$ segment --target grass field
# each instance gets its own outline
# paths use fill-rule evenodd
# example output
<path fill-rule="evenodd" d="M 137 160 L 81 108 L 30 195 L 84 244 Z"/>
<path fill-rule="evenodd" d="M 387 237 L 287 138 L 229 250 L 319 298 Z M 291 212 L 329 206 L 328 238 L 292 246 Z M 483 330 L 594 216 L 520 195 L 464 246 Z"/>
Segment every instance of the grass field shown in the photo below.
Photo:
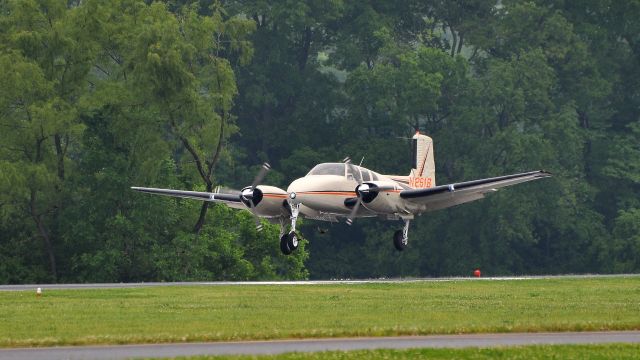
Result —
<path fill-rule="evenodd" d="M 292 353 L 280 355 L 252 356 L 190 357 L 183 359 L 198 360 L 313 360 L 337 360 L 370 359 L 401 360 L 406 359 L 427 359 L 434 360 L 457 359 L 465 360 L 500 359 L 525 359 L 529 360 L 544 359 L 572 359 L 581 360 L 614 359 L 618 360 L 627 359 L 640 359 L 640 345 L 613 344 L 611 345 L 582 345 L 560 346 L 537 346 L 494 348 L 444 349 L 379 350 L 367 351 L 329 352 L 307 353 Z"/>
<path fill-rule="evenodd" d="M 369 336 L 532 331 L 572 331 L 640 329 L 640 277 L 611 278 L 563 279 L 543 279 L 508 281 L 468 281 L 315 285 L 280 285 L 163 287 L 122 289 L 74 290 L 44 290 L 44 295 L 37 299 L 34 291 L 0 292 L 0 347 L 94 344 L 110 344 L 347 336 Z"/>

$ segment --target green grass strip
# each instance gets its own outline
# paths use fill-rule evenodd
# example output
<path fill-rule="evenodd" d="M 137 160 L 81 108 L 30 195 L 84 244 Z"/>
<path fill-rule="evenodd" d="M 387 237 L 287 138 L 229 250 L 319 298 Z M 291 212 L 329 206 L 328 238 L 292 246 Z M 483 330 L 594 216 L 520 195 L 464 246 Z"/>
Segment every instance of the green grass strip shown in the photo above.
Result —
<path fill-rule="evenodd" d="M 147 343 L 352 336 L 379 336 L 503 332 L 623 330 L 640 329 L 640 277 L 624 278 L 570 279 L 544 279 L 509 281 L 464 281 L 375 284 L 216 286 L 166 287 L 121 289 L 73 290 L 44 290 L 43 296 L 37 299 L 34 291 L 0 292 L 0 347 L 67 345 Z"/>

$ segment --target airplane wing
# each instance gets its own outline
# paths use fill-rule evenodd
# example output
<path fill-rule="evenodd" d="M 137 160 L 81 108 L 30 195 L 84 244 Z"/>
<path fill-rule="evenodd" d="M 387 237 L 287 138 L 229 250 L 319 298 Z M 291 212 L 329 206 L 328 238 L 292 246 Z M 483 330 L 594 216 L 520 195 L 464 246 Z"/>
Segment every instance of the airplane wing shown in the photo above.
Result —
<path fill-rule="evenodd" d="M 242 202 L 239 194 L 230 194 L 216 193 L 202 192 L 178 190 L 154 188 L 138 187 L 131 187 L 131 189 L 142 192 L 160 195 L 175 197 L 186 198 L 210 202 L 214 202 L 223 203 L 230 207 L 240 209 L 248 209 Z"/>
<path fill-rule="evenodd" d="M 405 191 L 400 192 L 400 197 L 409 201 L 427 205 L 427 211 L 441 209 L 484 198 L 486 193 L 495 192 L 500 188 L 552 176 L 549 172 L 541 170 L 523 173 L 470 181 L 437 186 L 432 188 L 403 190 Z"/>

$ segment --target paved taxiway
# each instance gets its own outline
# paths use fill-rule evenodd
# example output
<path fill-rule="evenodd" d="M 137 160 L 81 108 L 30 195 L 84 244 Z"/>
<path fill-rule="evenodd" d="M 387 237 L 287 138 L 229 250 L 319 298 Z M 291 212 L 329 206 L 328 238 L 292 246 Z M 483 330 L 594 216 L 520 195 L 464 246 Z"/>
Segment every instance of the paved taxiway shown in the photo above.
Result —
<path fill-rule="evenodd" d="M 0 349 L 0 359 L 12 360 L 69 359 L 124 359 L 134 357 L 166 357 L 204 355 L 245 354 L 275 354 L 289 352 L 306 352 L 336 350 L 378 349 L 437 348 L 445 347 L 450 348 L 505 346 L 544 344 L 548 345 L 555 344 L 640 343 L 640 331 L 612 332 L 582 332 L 536 333 L 484 334 L 391 337 L 367 338 L 347 338 L 291 340 L 233 342 L 164 344 L 108 346 L 91 346 L 13 349 Z"/>

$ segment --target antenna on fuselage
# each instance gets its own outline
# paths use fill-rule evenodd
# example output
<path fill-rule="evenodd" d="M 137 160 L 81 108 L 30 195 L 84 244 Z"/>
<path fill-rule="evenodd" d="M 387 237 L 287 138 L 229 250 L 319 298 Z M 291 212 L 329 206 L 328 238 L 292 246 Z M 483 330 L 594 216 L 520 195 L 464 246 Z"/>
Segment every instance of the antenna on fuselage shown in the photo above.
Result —
<path fill-rule="evenodd" d="M 365 157 L 363 156 L 361 160 L 361 161 L 358 166 L 362 166 L 363 162 Z"/>

